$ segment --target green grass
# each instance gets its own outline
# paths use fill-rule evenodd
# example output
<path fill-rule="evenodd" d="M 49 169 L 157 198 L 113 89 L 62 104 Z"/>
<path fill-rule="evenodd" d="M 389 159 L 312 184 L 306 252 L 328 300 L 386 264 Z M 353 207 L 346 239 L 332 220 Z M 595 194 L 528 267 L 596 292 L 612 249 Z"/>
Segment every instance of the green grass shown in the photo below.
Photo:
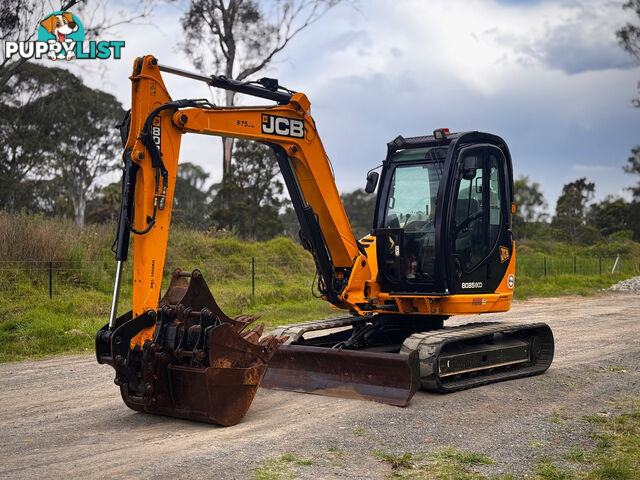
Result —
<path fill-rule="evenodd" d="M 447 447 L 434 455 L 433 458 L 445 461 L 455 462 L 464 465 L 488 465 L 493 463 L 492 459 L 486 455 L 468 451 L 461 451 L 451 447 Z"/>
<path fill-rule="evenodd" d="M 617 365 L 609 365 L 604 368 L 605 371 L 610 372 L 615 372 L 613 373 L 622 372 L 626 372 L 626 367 Z"/>
<path fill-rule="evenodd" d="M 95 332 L 108 321 L 115 264 L 110 248 L 114 229 L 113 225 L 98 225 L 79 230 L 71 222 L 21 214 L 10 215 L 0 211 L 0 362 L 36 358 L 54 354 L 92 351 Z M 172 227 L 168 245 L 163 286 L 166 290 L 172 268 L 179 267 L 185 270 L 200 269 L 221 308 L 229 315 L 248 313 L 259 315 L 269 328 L 285 324 L 342 315 L 327 303 L 311 295 L 311 286 L 314 276 L 314 265 L 310 254 L 289 239 L 279 238 L 264 242 L 242 242 L 237 239 Z M 543 296 L 572 295 L 590 295 L 632 274 L 626 271 L 624 275 L 517 275 L 515 298 L 520 299 Z M 550 251 L 540 250 L 540 245 L 519 247 L 518 260 L 524 271 L 534 271 L 541 254 L 573 258 L 566 246 L 555 243 Z M 616 250 L 632 258 L 640 252 L 640 244 L 626 242 L 580 249 L 577 254 L 592 255 L 607 255 Z M 132 283 L 131 262 L 125 268 L 118 312 L 123 313 L 131 308 Z M 48 296 L 49 261 L 53 262 L 53 299 Z M 255 295 L 251 285 L 252 258 L 255 258 Z M 557 270 L 561 263 L 548 262 Z"/>
<path fill-rule="evenodd" d="M 374 451 L 372 455 L 390 466 L 392 471 L 386 476 L 391 479 L 410 479 L 443 480 L 455 479 L 460 480 L 478 480 L 490 478 L 477 473 L 474 467 L 493 464 L 493 459 L 480 453 L 459 450 L 452 447 L 446 447 L 428 456 L 407 452 L 401 455 L 378 451 Z M 492 477 L 506 480 L 511 476 Z"/>
<path fill-rule="evenodd" d="M 536 479 L 541 480 L 569 480 L 574 477 L 571 471 L 564 470 L 556 466 L 552 460 L 552 459 L 544 457 L 539 460 L 535 468 Z"/>
<path fill-rule="evenodd" d="M 374 451 L 373 456 L 377 458 L 390 465 L 393 470 L 404 469 L 409 469 L 414 468 L 415 465 L 414 462 L 422 459 L 422 457 L 418 455 L 408 452 L 403 453 L 402 455 L 391 454 L 380 451 Z"/>
<path fill-rule="evenodd" d="M 290 470 L 291 466 L 306 466 L 315 465 L 314 461 L 296 456 L 292 453 L 285 453 L 277 458 L 270 458 L 265 460 L 257 467 L 253 470 L 251 478 L 254 480 L 283 480 L 292 479 L 297 476 Z"/>
<path fill-rule="evenodd" d="M 76 230 L 81 248 L 74 247 L 65 252 L 66 245 L 61 245 L 53 272 L 53 298 L 49 299 L 49 279 L 48 262 L 21 262 L 0 264 L 0 362 L 37 358 L 54 354 L 93 351 L 95 332 L 108 321 L 115 268 L 109 252 L 109 233 L 105 230 Z M 171 271 L 176 267 L 188 270 L 199 268 L 223 311 L 231 316 L 243 313 L 256 314 L 270 328 L 280 325 L 339 315 L 328 303 L 314 297 L 310 291 L 315 269 L 310 254 L 288 239 L 278 238 L 265 242 L 242 242 L 233 238 L 213 238 L 203 233 L 176 229 L 169 242 L 163 287 L 168 285 Z M 132 283 L 131 265 L 126 265 L 121 290 L 119 312 L 123 313 L 131 309 Z M 42 220 L 42 225 L 53 232 L 63 229 L 54 222 Z M 255 258 L 255 292 L 253 296 L 251 282 L 252 258 Z M 26 226 L 13 225 L 18 237 Z M 29 220 L 26 225 L 37 230 L 37 222 Z M 103 248 L 90 247 L 94 241 Z M 37 252 L 36 245 L 28 251 Z M 0 216 L 0 223 L 8 219 Z M 64 229 L 74 228 L 65 224 Z M 16 252 L 4 252 L 16 256 Z"/>
<path fill-rule="evenodd" d="M 110 310 L 111 292 L 80 285 L 60 285 L 55 288 L 53 298 L 49 299 L 47 291 L 37 286 L 31 286 L 25 283 L 13 293 L 0 293 L 0 362 L 28 359 L 63 353 L 77 353 L 93 349 L 95 332 L 107 322 Z M 311 278 L 301 275 L 294 275 L 277 286 L 277 295 L 270 292 L 271 285 L 260 285 L 256 290 L 255 298 L 251 299 L 250 286 L 248 293 L 241 282 L 227 281 L 218 285 L 209 285 L 224 312 L 231 316 L 242 313 L 250 313 L 261 315 L 260 321 L 265 322 L 268 328 L 279 325 L 329 317 L 340 314 L 326 302 L 313 298 L 310 293 Z M 127 285 L 122 289 L 119 312 L 124 313 L 131 307 L 131 288 Z"/>
<path fill-rule="evenodd" d="M 67 288 L 52 300 L 31 295 L 27 292 L 0 303 L 0 362 L 33 358 L 62 353 L 74 353 L 93 350 L 95 332 L 108 320 L 109 297 L 100 292 L 84 289 Z"/>
<path fill-rule="evenodd" d="M 632 274 L 583 275 L 563 274 L 562 275 L 537 277 L 517 276 L 514 294 L 515 299 L 523 300 L 534 297 L 553 297 L 567 295 L 573 295 L 588 296 L 608 288 L 620 281 L 635 276 Z"/>
<path fill-rule="evenodd" d="M 565 409 L 566 408 L 561 407 L 558 409 L 554 409 L 553 414 L 552 412 L 551 420 L 552 422 L 557 424 L 561 424 L 566 420 L 569 418 L 569 417 Z"/>
<path fill-rule="evenodd" d="M 579 445 L 575 445 L 562 457 L 574 467 L 564 468 L 557 465 L 549 458 L 540 459 L 535 470 L 536 478 L 540 480 L 638 480 L 640 476 L 640 398 L 631 402 L 630 412 L 610 416 L 598 415 L 592 415 L 583 417 L 593 426 L 594 432 L 589 436 L 595 444 L 594 448 L 585 448 Z"/>

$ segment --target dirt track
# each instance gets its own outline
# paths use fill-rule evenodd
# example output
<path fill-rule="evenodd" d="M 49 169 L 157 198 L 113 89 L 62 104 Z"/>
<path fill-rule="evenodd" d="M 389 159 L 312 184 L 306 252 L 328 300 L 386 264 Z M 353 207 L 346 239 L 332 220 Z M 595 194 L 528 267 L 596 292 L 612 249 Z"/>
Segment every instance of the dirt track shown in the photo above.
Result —
<path fill-rule="evenodd" d="M 497 462 L 482 471 L 486 473 L 512 471 L 526 475 L 542 456 L 557 457 L 575 444 L 586 441 L 589 427 L 582 415 L 613 411 L 610 401 L 640 395 L 640 296 L 631 294 L 611 294 L 590 298 L 540 299 L 517 303 L 509 314 L 491 316 L 488 320 L 546 321 L 552 326 L 556 340 L 556 358 L 547 374 L 445 395 L 417 393 L 409 407 L 401 408 L 365 402 L 261 389 L 245 419 L 237 426 L 226 428 L 136 413 L 122 404 L 110 367 L 97 365 L 93 356 L 60 357 L 48 360 L 0 365 L 0 478 L 129 478 L 247 478 L 262 461 L 289 452 L 316 462 L 309 466 L 292 465 L 289 469 L 301 478 L 383 478 L 390 468 L 371 455 L 376 449 L 388 452 L 432 452 L 448 445 L 489 455 Z"/>

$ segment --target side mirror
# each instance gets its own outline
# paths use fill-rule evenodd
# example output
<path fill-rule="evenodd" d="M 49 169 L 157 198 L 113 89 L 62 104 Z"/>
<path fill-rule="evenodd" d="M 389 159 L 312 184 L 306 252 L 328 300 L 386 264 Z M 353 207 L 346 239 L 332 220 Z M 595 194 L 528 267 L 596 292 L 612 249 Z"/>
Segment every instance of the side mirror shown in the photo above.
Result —
<path fill-rule="evenodd" d="M 379 173 L 374 171 L 372 171 L 368 173 L 366 178 L 367 182 L 365 188 L 365 192 L 370 194 L 374 192 L 376 188 L 379 177 Z"/>
<path fill-rule="evenodd" d="M 462 174 L 462 178 L 465 180 L 472 180 L 476 177 L 477 163 L 477 157 L 473 156 L 468 156 L 463 159 Z"/>

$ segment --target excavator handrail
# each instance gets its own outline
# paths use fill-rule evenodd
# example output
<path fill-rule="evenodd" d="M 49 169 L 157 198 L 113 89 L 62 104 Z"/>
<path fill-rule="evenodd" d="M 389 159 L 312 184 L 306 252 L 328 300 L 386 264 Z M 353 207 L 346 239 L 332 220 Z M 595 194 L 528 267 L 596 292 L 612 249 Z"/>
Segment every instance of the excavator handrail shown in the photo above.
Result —
<path fill-rule="evenodd" d="M 262 78 L 263 82 L 274 86 L 276 90 L 263 86 L 259 86 L 252 82 L 241 82 L 219 75 L 212 75 L 208 76 L 201 74 L 184 70 L 178 68 L 160 64 L 157 65 L 160 71 L 204 82 L 210 86 L 258 97 L 276 101 L 280 104 L 288 104 L 295 92 L 290 91 L 286 88 L 286 92 L 277 91 L 283 87 L 280 87 L 276 79 L 272 79 Z"/>

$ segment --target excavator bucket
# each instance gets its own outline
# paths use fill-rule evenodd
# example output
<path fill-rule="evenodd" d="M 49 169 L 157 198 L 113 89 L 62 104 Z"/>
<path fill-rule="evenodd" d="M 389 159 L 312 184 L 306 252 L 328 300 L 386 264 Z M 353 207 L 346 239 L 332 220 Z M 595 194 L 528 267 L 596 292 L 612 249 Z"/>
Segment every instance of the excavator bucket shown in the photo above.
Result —
<path fill-rule="evenodd" d="M 250 315 L 242 315 L 231 318 L 222 312 L 199 271 L 186 272 L 176 269 L 166 294 L 160 301 L 157 313 L 151 310 L 133 318 L 131 311 L 117 319 L 115 329 L 110 331 L 107 324 L 96 335 L 96 351 L 98 362 L 112 365 L 116 371 L 115 383 L 120 386 L 123 401 L 133 410 L 231 426 L 240 422 L 248 410 L 265 373 L 270 360 L 278 348 L 286 339 L 269 336 L 259 338 L 265 326 L 259 325 L 251 330 L 245 331 L 258 317 Z M 145 341 L 141 347 L 132 341 L 140 332 L 154 326 L 153 339 Z"/>

